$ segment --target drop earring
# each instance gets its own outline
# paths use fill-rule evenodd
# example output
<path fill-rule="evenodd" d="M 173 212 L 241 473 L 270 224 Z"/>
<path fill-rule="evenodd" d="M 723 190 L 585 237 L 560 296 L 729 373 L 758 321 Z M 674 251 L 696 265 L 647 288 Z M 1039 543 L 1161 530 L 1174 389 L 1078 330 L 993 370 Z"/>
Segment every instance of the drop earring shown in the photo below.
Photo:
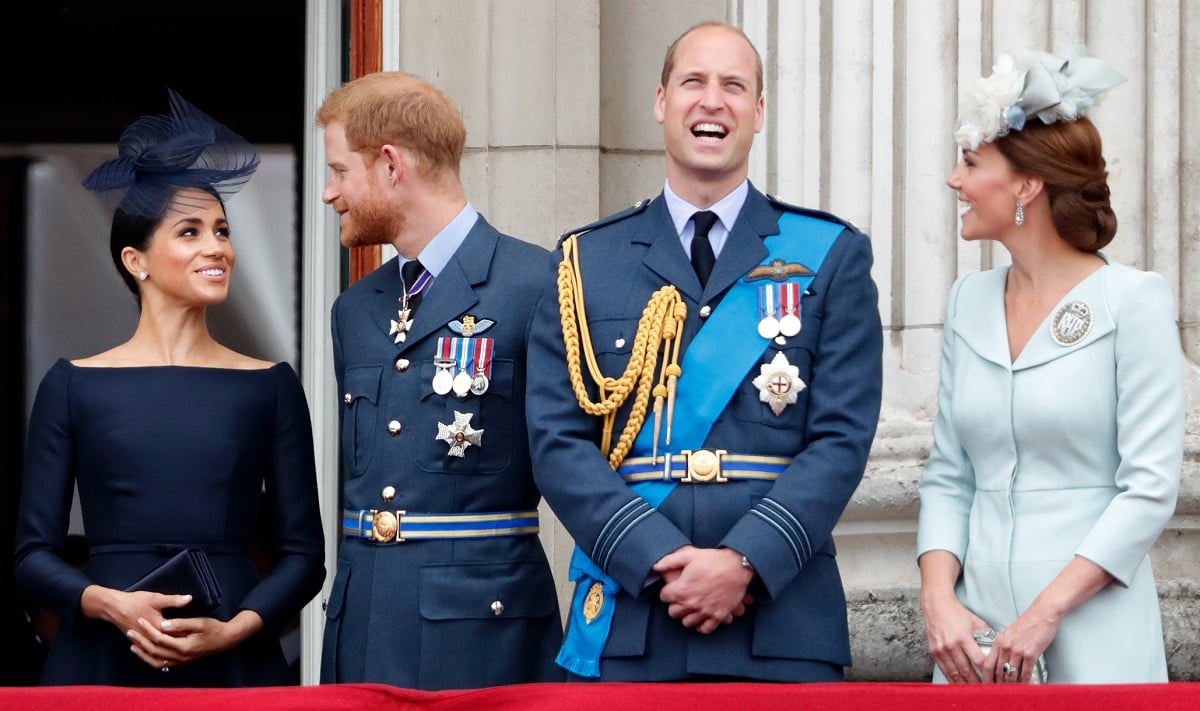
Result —
<path fill-rule="evenodd" d="M 145 281 L 148 277 L 148 273 L 145 271 L 139 271 L 137 276 L 140 281 Z"/>
<path fill-rule="evenodd" d="M 1023 202 L 1017 198 L 1015 211 L 1014 222 L 1016 226 L 1022 226 L 1025 220 L 1024 215 Z"/>

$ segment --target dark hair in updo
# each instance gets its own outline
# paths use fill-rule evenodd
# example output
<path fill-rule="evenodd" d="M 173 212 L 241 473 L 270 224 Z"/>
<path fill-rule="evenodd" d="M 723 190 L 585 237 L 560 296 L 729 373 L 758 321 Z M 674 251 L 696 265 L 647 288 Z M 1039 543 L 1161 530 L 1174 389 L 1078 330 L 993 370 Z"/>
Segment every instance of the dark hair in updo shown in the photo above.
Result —
<path fill-rule="evenodd" d="M 1083 251 L 1094 252 L 1103 248 L 1114 238 L 1117 227 L 1117 219 L 1111 207 L 1107 173 L 1100 135 L 1094 124 L 1084 116 L 1074 121 L 1047 124 L 1034 120 L 1029 121 L 1022 130 L 1011 132 L 995 141 L 996 146 L 1017 172 L 1042 179 L 1047 194 L 1053 223 L 1059 235 L 1071 245 Z"/>
<path fill-rule="evenodd" d="M 124 248 L 129 247 L 142 252 L 147 250 L 154 231 L 161 222 L 162 217 L 152 218 L 126 212 L 119 207 L 114 211 L 110 236 L 110 254 L 119 274 L 136 299 L 140 309 L 140 292 L 137 279 L 125 268 L 121 255 Z"/>

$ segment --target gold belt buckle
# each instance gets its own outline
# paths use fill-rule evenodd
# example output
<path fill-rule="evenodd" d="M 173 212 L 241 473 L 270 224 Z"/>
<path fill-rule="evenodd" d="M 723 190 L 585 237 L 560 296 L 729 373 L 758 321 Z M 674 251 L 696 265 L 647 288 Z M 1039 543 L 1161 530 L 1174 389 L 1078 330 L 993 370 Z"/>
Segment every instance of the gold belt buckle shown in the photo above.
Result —
<path fill-rule="evenodd" d="M 728 480 L 722 475 L 721 459 L 727 450 L 684 450 L 680 453 L 685 457 L 686 469 L 686 475 L 681 479 L 681 483 L 724 483 Z"/>
<path fill-rule="evenodd" d="M 394 511 L 380 511 L 372 510 L 372 541 L 379 543 L 400 543 L 406 540 L 400 536 L 400 522 L 406 511 L 402 510 Z"/>

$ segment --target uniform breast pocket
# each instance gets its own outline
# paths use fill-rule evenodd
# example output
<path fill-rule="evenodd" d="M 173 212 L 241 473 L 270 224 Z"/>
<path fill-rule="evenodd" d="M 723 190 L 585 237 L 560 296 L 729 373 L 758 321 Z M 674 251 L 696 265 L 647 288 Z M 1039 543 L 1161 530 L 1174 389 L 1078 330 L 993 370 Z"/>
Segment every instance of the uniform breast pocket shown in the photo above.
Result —
<path fill-rule="evenodd" d="M 366 365 L 347 368 L 344 378 L 342 438 L 343 450 L 350 476 L 360 476 L 367 468 L 374 454 L 376 438 L 371 435 L 375 431 L 379 413 L 378 405 L 382 365 Z"/>
<path fill-rule="evenodd" d="M 638 324 L 637 320 L 620 318 L 613 319 L 598 319 L 589 322 L 589 332 L 592 347 L 602 374 L 607 377 L 620 378 L 628 364 Z M 580 358 L 586 385 L 590 386 L 589 391 L 594 392 L 594 384 L 587 372 L 586 359 L 581 350 Z"/>
<path fill-rule="evenodd" d="M 805 433 L 809 398 L 809 387 L 814 367 L 821 322 L 818 314 L 805 314 L 800 334 L 787 339 L 783 345 L 773 341 L 764 351 L 760 360 L 753 365 L 735 395 L 733 411 L 736 419 L 800 433 L 803 438 Z"/>
<path fill-rule="evenodd" d="M 514 401 L 515 361 L 497 358 L 492 361 L 491 374 L 483 391 L 477 390 L 460 397 L 453 390 L 445 395 L 435 392 L 431 384 L 437 368 L 433 363 L 423 365 L 420 426 L 425 429 L 419 435 L 417 465 L 422 471 L 438 474 L 486 475 L 504 472 L 511 462 L 513 447 L 528 447 L 523 415 L 523 396 Z"/>

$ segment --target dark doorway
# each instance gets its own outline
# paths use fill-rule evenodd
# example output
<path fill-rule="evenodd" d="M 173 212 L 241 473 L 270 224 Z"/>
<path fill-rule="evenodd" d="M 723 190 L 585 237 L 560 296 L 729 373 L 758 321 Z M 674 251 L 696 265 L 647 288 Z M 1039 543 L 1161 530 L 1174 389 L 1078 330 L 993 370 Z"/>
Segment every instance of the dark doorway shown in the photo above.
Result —
<path fill-rule="evenodd" d="M 207 0 L 189 3 L 160 0 L 0 0 L 0 65 L 6 68 L 0 103 L 0 247 L 6 256 L 0 269 L 0 338 L 8 367 L 0 372 L 0 638 L 18 662 L 0 665 L 0 685 L 36 685 L 40 669 L 40 646 L 12 582 L 12 552 L 28 404 L 24 350 L 27 331 L 23 265 L 26 252 L 27 192 L 25 158 L 29 145 L 112 144 L 124 127 L 141 115 L 165 113 L 168 87 L 257 144 L 291 145 L 299 165 L 303 161 L 305 54 L 305 3 L 301 0 Z"/>

